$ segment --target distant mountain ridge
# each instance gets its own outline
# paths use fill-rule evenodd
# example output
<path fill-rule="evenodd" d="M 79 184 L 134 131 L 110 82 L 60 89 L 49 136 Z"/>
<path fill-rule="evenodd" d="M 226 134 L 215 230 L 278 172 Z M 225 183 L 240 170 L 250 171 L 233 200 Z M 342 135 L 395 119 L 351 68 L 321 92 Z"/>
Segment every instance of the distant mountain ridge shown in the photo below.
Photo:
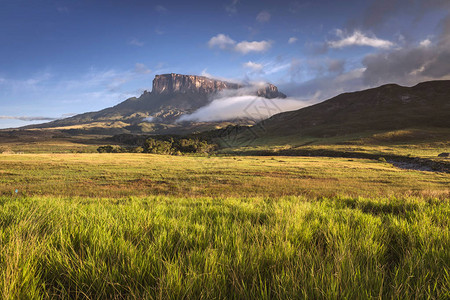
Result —
<path fill-rule="evenodd" d="M 377 130 L 390 130 L 414 127 L 443 127 L 450 128 L 450 80 L 432 81 L 420 83 L 412 87 L 405 87 L 394 84 L 390 84 L 362 91 L 341 94 L 326 101 L 294 111 L 279 113 L 259 123 L 257 127 L 264 129 L 258 134 L 268 136 L 286 136 L 291 135 L 316 136 L 321 137 L 348 134 L 364 131 Z"/>
<path fill-rule="evenodd" d="M 75 126 L 97 122 L 122 122 L 124 126 L 128 125 L 135 129 L 137 124 L 141 123 L 146 118 L 152 119 L 155 123 L 171 124 L 182 115 L 191 113 L 200 108 L 210 103 L 215 95 L 224 90 L 236 90 L 248 87 L 247 85 L 208 78 L 203 76 L 189 75 L 184 75 L 171 73 L 169 74 L 156 75 L 153 81 L 151 92 L 145 91 L 139 98 L 133 97 L 128 99 L 112 107 L 95 112 L 86 113 L 67 118 L 38 125 L 28 126 L 28 128 L 57 128 Z M 268 83 L 252 92 L 254 95 L 267 98 L 286 98 L 286 95 L 278 91 L 277 87 Z"/>

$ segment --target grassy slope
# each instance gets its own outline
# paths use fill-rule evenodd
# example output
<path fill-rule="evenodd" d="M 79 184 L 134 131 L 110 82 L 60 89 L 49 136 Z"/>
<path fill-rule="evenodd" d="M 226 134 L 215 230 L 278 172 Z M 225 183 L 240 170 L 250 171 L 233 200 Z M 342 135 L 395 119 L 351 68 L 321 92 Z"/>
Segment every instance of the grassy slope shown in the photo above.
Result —
<path fill-rule="evenodd" d="M 443 152 L 450 152 L 450 128 L 441 128 L 424 127 L 420 128 L 413 128 L 385 131 L 371 131 L 326 138 L 322 138 L 298 135 L 280 136 L 279 137 L 247 135 L 231 136 L 217 140 L 222 146 L 229 147 L 222 152 L 254 150 L 295 149 L 323 149 L 350 152 L 360 152 L 381 155 L 396 155 L 411 156 L 432 159 L 437 159 L 437 155 Z"/>
<path fill-rule="evenodd" d="M 311 106 L 294 111 L 281 113 L 263 121 L 259 125 L 264 127 L 263 135 L 276 136 L 283 136 L 301 133 L 305 136 L 323 137 L 357 133 L 369 130 L 395 130 L 409 128 L 415 126 L 421 127 L 428 126 L 450 128 L 450 104 L 449 100 L 450 86 L 450 81 L 431 81 L 418 84 L 413 87 L 403 87 L 396 85 L 385 85 L 380 87 L 357 92 L 341 94 L 333 98 Z"/>

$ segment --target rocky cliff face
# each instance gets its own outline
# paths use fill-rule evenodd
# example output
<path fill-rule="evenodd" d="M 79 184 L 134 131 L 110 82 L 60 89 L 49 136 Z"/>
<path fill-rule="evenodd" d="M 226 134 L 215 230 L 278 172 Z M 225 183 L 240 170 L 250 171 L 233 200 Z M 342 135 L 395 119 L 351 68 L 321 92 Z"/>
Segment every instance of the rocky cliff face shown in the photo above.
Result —
<path fill-rule="evenodd" d="M 207 78 L 207 77 L 191 75 L 184 75 L 171 73 L 171 74 L 156 75 L 153 81 L 152 93 L 156 95 L 178 93 L 184 94 L 189 93 L 207 95 L 216 93 L 226 89 L 237 89 L 245 87 L 245 85 Z M 269 98 L 285 98 L 286 96 L 278 91 L 277 87 L 271 84 L 267 84 L 266 86 L 256 91 L 257 96 Z"/>
<path fill-rule="evenodd" d="M 231 83 L 207 78 L 207 77 L 191 75 L 183 75 L 171 73 L 171 74 L 156 75 L 153 81 L 153 87 L 152 92 L 156 94 L 173 93 L 194 93 L 209 94 L 217 92 L 226 89 L 237 89 L 241 86 L 239 84 Z"/>
<path fill-rule="evenodd" d="M 271 99 L 274 98 L 286 98 L 286 95 L 278 91 L 278 89 L 275 85 L 271 84 L 266 84 L 266 86 L 256 91 L 257 96 Z"/>

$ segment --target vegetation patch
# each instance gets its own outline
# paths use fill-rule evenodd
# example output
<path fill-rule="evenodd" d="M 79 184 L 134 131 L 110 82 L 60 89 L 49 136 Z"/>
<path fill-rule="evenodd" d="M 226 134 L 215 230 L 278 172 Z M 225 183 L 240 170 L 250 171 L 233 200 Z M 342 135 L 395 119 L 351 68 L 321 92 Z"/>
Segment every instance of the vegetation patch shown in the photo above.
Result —
<path fill-rule="evenodd" d="M 450 237 L 448 230 L 450 210 L 449 201 L 431 202 L 410 198 L 393 200 L 384 198 L 322 198 L 317 201 L 311 201 L 304 197 L 260 198 L 186 198 L 149 196 L 141 198 L 131 197 L 118 199 L 34 197 L 26 198 L 0 197 L 0 290 L 2 299 L 71 298 L 97 299 L 102 298 L 179 299 L 217 298 L 222 299 L 293 299 L 297 298 L 332 299 L 394 298 L 409 299 L 423 298 L 444 299 L 449 297 Z"/>

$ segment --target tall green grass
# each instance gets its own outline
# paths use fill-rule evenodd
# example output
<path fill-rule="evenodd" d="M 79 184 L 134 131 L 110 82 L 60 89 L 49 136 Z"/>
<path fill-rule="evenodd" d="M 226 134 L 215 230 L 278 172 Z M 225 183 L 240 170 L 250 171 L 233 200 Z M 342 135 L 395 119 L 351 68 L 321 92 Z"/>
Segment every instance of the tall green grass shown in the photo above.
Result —
<path fill-rule="evenodd" d="M 448 299 L 450 295 L 450 206 L 449 202 L 408 198 L 401 199 L 325 198 L 310 202 L 305 197 L 263 198 L 187 198 L 157 196 L 151 197 L 112 199 L 38 197 L 22 198 L 0 197 L 0 299 L 69 298 L 110 299 L 146 298 L 151 299 L 198 299 L 203 298 L 226 299 L 361 299 L 372 298 L 395 299 Z"/>

